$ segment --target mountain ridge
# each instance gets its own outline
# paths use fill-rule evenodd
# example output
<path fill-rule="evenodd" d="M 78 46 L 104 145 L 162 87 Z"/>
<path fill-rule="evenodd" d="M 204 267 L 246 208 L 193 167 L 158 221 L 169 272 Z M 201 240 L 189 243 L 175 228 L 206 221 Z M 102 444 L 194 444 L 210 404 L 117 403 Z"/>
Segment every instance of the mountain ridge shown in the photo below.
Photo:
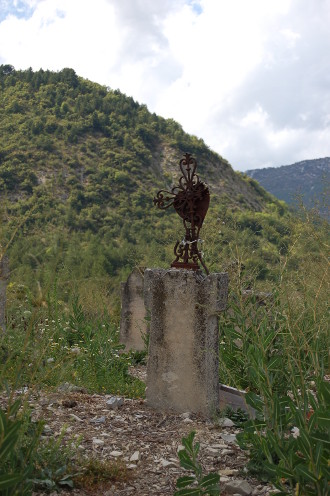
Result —
<path fill-rule="evenodd" d="M 324 157 L 324 158 L 305 160 L 288 165 L 284 165 L 279 167 L 270 167 L 258 169 L 247 170 L 244 174 L 258 181 L 265 189 L 278 198 L 290 204 L 297 204 L 301 199 L 308 208 L 315 206 L 319 207 L 321 212 L 325 213 L 325 208 L 322 204 L 322 196 L 325 192 L 329 180 L 330 168 L 330 157 Z"/>

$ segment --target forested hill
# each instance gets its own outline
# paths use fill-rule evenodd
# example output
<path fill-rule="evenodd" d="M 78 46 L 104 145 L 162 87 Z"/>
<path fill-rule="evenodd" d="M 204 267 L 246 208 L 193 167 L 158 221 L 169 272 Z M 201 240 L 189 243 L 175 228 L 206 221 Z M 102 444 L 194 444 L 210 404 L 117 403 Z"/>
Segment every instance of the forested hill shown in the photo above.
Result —
<path fill-rule="evenodd" d="M 143 195 L 142 188 L 149 192 L 149 188 L 158 185 L 171 184 L 182 152 L 189 151 L 197 158 L 200 171 L 214 193 L 224 195 L 229 203 L 261 210 L 265 204 L 265 195 L 235 173 L 226 161 L 206 147 L 202 140 L 184 133 L 180 125 L 172 120 L 166 120 L 148 111 L 145 105 L 141 105 L 118 91 L 114 91 L 78 77 L 72 69 L 64 69 L 58 73 L 47 71 L 16 71 L 10 66 L 2 66 L 0 70 L 1 96 L 0 106 L 1 130 L 1 160 L 0 183 L 1 193 L 6 192 L 10 198 L 25 198 L 33 193 L 42 193 L 51 186 L 54 199 L 59 198 L 66 200 L 74 216 L 89 208 L 94 207 L 94 215 L 101 224 L 105 214 L 104 203 L 115 208 L 122 202 L 124 191 L 131 194 L 125 197 L 129 207 L 150 202 Z M 91 229 L 99 227 L 99 223 L 92 222 Z"/>
<path fill-rule="evenodd" d="M 299 202 L 300 197 L 308 207 L 317 206 L 322 210 L 326 211 L 322 203 L 322 197 L 329 186 L 330 164 L 330 157 L 327 157 L 318 159 L 301 161 L 293 164 L 279 167 L 271 167 L 246 171 L 247 175 L 256 180 L 268 191 L 280 199 L 292 204 Z"/>
<path fill-rule="evenodd" d="M 285 238 L 286 226 L 280 218 L 286 213 L 286 207 L 269 194 L 252 179 L 234 172 L 226 160 L 210 150 L 200 138 L 186 134 L 175 120 L 166 120 L 149 112 L 145 105 L 141 105 L 123 94 L 77 76 L 74 70 L 66 68 L 59 72 L 43 71 L 16 71 L 12 66 L 4 65 L 0 68 L 0 190 L 2 210 L 2 246 L 16 233 L 9 251 L 13 276 L 43 287 L 47 263 L 54 262 L 57 270 L 70 270 L 70 276 L 79 280 L 106 274 L 115 277 L 126 273 L 137 263 L 162 264 L 166 266 L 172 259 L 172 238 L 176 238 L 175 225 L 180 230 L 180 224 L 170 212 L 158 212 L 151 201 L 159 188 L 171 188 L 178 178 L 178 164 L 183 152 L 190 152 L 196 157 L 201 178 L 208 183 L 211 191 L 211 207 L 206 226 L 224 215 L 234 220 L 241 229 L 261 232 L 263 221 L 273 234 L 261 245 L 253 245 L 262 258 L 262 250 L 266 250 L 270 260 Z M 221 232 L 224 254 L 228 242 L 224 227 Z M 269 228 L 268 217 L 274 220 Z M 214 246 L 214 253 L 219 252 L 219 247 Z"/>

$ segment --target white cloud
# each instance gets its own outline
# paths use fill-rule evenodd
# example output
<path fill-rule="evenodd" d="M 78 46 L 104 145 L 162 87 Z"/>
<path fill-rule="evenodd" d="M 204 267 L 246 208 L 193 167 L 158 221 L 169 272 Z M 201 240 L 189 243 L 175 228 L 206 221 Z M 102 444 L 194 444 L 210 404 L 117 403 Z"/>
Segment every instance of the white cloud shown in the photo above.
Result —
<path fill-rule="evenodd" d="M 203 138 L 206 143 L 230 161 L 236 169 L 245 169 L 268 165 L 283 165 L 299 160 L 329 155 L 330 129 L 330 34 L 330 0 L 230 0 L 92 0 L 18 0 L 14 1 L 0 0 L 3 20 L 0 24 L 0 63 L 9 63 L 21 69 L 29 67 L 59 70 L 65 67 L 73 67 L 79 75 L 125 92 L 161 115 L 174 118 L 182 124 L 185 130 Z"/>

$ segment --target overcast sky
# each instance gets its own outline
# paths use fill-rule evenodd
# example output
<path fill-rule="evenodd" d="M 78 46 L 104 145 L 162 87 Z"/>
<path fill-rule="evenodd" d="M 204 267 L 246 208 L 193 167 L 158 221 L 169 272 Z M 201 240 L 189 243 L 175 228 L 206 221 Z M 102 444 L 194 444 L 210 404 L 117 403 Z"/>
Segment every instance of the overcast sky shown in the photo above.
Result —
<path fill-rule="evenodd" d="M 60 70 L 65 67 L 72 67 L 78 75 L 122 91 L 161 116 L 174 119 L 182 125 L 184 130 L 203 139 L 207 145 L 228 160 L 236 170 L 241 170 L 290 164 L 300 160 L 330 156 L 330 0 L 0 0 L 0 64 L 11 64 L 17 69 L 41 69 Z"/>

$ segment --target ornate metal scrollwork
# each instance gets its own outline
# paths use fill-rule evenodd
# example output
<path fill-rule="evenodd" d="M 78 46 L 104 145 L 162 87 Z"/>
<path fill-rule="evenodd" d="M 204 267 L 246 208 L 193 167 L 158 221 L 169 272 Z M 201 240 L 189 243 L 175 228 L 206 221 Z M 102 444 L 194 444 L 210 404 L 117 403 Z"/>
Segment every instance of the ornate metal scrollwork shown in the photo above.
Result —
<path fill-rule="evenodd" d="M 206 184 L 200 180 L 199 176 L 196 174 L 197 162 L 188 152 L 180 162 L 180 167 L 182 174 L 179 180 L 179 185 L 172 188 L 171 191 L 160 190 L 152 202 L 161 209 L 166 209 L 173 206 L 177 213 L 182 218 L 185 229 L 185 235 L 182 241 L 177 241 L 174 248 L 175 260 L 172 262 L 171 267 L 195 270 L 199 269 L 199 261 L 208 275 L 208 270 L 203 261 L 202 256 L 202 252 L 199 248 L 198 243 L 203 243 L 198 236 L 208 209 L 210 200 L 209 190 Z"/>

